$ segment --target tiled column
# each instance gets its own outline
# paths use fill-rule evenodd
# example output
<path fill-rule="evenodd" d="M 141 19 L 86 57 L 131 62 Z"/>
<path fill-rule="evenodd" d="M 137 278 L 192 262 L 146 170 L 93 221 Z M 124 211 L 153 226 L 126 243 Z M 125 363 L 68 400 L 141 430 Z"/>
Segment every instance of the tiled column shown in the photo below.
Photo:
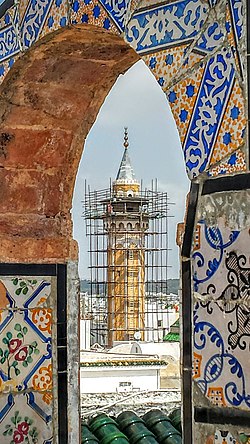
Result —
<path fill-rule="evenodd" d="M 78 287 L 77 264 L 71 262 L 67 265 L 59 264 L 0 264 L 0 300 L 1 306 L 0 315 L 0 360 L 1 364 L 0 377 L 0 444 L 18 443 L 25 442 L 47 444 L 68 444 L 79 443 L 79 393 L 78 374 L 79 364 L 78 341 Z M 67 303 L 67 289 L 70 296 L 70 303 Z"/>
<path fill-rule="evenodd" d="M 250 194 L 249 188 L 250 180 L 249 173 L 237 176 L 206 181 L 203 186 L 197 211 L 197 222 L 191 254 L 193 283 L 193 331 L 193 387 L 194 425 L 192 442 L 208 444 L 246 442 L 250 437 L 250 387 L 249 364 L 250 330 L 250 270 L 249 259 L 250 253 L 249 216 Z M 188 429 L 189 425 L 186 421 L 183 426 Z"/>

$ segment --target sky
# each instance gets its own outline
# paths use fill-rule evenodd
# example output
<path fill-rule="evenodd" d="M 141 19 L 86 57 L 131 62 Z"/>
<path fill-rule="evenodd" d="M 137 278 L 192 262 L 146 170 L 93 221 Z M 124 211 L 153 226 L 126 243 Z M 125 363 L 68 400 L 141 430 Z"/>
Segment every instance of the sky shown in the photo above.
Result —
<path fill-rule="evenodd" d="M 96 120 L 87 137 L 77 175 L 72 206 L 73 228 L 73 235 L 79 245 L 79 274 L 81 279 L 89 277 L 88 265 L 87 242 L 85 235 L 85 223 L 83 217 L 84 183 L 86 179 L 92 190 L 108 188 L 111 179 L 115 179 L 120 164 L 124 149 L 123 145 L 124 127 L 128 127 L 130 158 L 137 179 L 143 181 L 143 186 L 149 187 L 153 179 L 157 178 L 159 191 L 167 191 L 170 201 L 175 204 L 170 206 L 169 231 L 169 265 L 168 278 L 179 278 L 179 251 L 175 243 L 176 233 L 176 224 L 183 221 L 186 195 L 189 189 L 189 181 L 186 174 L 182 151 L 176 126 L 166 97 L 152 74 L 143 61 L 139 61 L 130 68 L 124 75 L 120 75 L 110 92 L 100 110 Z"/>

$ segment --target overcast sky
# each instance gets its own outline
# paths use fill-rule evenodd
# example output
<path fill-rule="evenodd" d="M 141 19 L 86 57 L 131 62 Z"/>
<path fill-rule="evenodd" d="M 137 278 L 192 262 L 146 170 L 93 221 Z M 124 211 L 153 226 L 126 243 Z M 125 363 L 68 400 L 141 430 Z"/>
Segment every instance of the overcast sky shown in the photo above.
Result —
<path fill-rule="evenodd" d="M 130 156 L 137 180 L 143 180 L 144 186 L 149 186 L 152 179 L 158 178 L 158 186 L 160 191 L 167 191 L 170 201 L 176 204 L 170 207 L 170 214 L 175 217 L 169 218 L 169 246 L 172 250 L 169 254 L 169 268 L 168 278 L 177 278 L 179 274 L 178 248 L 175 244 L 176 228 L 177 223 L 183 221 L 186 194 L 189 189 L 189 182 L 186 175 L 180 142 L 174 120 L 165 96 L 155 79 L 143 61 L 139 61 L 124 74 L 119 77 L 105 101 L 93 126 L 86 141 L 76 181 L 72 210 L 74 226 L 74 238 L 78 241 L 80 253 L 79 264 L 79 273 L 81 278 L 89 278 L 87 267 L 88 257 L 86 253 L 87 247 L 84 222 L 82 215 L 82 202 L 84 198 L 84 183 L 85 177 L 92 190 L 109 187 L 110 178 L 115 179 L 123 153 L 123 141 L 124 127 L 128 126 Z"/>

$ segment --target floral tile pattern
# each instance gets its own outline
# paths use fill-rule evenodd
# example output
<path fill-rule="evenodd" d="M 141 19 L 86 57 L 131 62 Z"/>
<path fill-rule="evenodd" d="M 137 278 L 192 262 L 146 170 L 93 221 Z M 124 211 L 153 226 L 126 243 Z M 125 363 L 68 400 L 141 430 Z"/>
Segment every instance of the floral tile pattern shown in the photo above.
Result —
<path fill-rule="evenodd" d="M 240 300 L 241 301 L 250 299 L 249 288 L 250 290 L 250 281 L 248 282 L 250 275 L 250 270 L 248 264 L 248 259 L 249 253 L 246 249 L 249 243 L 249 235 L 248 228 L 241 231 L 231 229 L 222 225 L 212 226 L 207 225 L 204 220 L 200 220 L 198 224 L 200 228 L 200 243 L 196 247 L 192 254 L 193 264 L 193 275 L 194 289 L 204 300 L 209 297 L 214 300 L 227 300 L 227 298 L 234 301 Z"/>
<path fill-rule="evenodd" d="M 0 428 L 1 444 L 16 444 L 20 443 L 41 444 L 53 444 L 52 429 L 52 405 L 47 403 L 43 399 L 43 395 L 37 392 L 31 392 L 33 391 L 21 394 L 4 394 L 0 395 Z"/>
<path fill-rule="evenodd" d="M 41 367 L 48 367 L 51 363 L 51 309 L 38 308 L 37 309 L 14 311 L 8 310 L 8 322 L 3 322 L 0 326 L 0 360 L 1 364 L 0 375 L 0 386 L 2 391 L 9 389 L 13 391 L 21 391 L 37 385 L 37 378 L 34 377 Z"/>
<path fill-rule="evenodd" d="M 1 276 L 0 283 L 0 422 L 1 443 L 13 444 L 17 443 L 52 444 L 52 410 L 53 406 L 52 365 L 52 313 L 53 293 L 55 289 L 52 277 L 22 276 Z"/>
<path fill-rule="evenodd" d="M 133 16 L 128 25 L 126 32 L 126 38 L 129 44 L 140 54 L 165 48 L 171 45 L 184 44 L 191 41 L 196 36 L 203 25 L 208 13 L 208 7 L 199 0 L 186 0 L 164 5 L 160 5 L 150 9 L 136 12 Z M 178 22 L 174 19 L 178 16 Z"/>
<path fill-rule="evenodd" d="M 27 277 L 3 277 L 3 275 L 0 279 L 0 286 L 1 308 L 26 308 L 41 307 L 45 305 L 50 296 L 51 292 L 51 281 L 49 278 L 43 279 L 31 276 Z"/>

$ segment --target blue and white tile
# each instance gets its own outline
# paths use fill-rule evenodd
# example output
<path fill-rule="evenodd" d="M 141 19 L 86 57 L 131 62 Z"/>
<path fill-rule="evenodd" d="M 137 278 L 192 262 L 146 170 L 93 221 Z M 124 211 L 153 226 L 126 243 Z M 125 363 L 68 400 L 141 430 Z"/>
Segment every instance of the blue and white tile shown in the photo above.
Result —
<path fill-rule="evenodd" d="M 192 42 L 194 38 L 198 35 L 208 15 L 209 6 L 199 0 L 182 0 L 182 1 L 170 3 L 166 5 L 162 5 L 134 13 L 132 18 L 129 23 L 125 33 L 125 37 L 128 43 L 140 54 L 151 52 L 165 48 L 170 45 L 175 46 L 179 44 L 184 44 Z"/>

